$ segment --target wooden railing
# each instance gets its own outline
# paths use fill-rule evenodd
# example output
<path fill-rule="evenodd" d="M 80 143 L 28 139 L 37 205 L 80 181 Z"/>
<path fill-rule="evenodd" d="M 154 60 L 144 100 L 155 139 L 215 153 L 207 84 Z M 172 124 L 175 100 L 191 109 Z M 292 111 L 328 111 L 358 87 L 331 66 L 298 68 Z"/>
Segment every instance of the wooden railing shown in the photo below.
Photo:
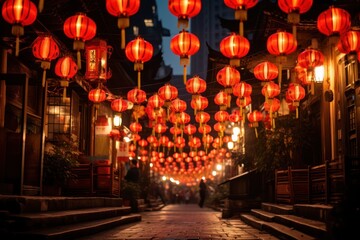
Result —
<path fill-rule="evenodd" d="M 339 163 L 337 162 L 327 162 L 324 164 L 305 169 L 295 169 L 289 168 L 285 170 L 277 170 L 275 173 L 275 202 L 292 204 L 297 203 L 336 203 L 340 200 L 344 192 L 344 172 Z"/>

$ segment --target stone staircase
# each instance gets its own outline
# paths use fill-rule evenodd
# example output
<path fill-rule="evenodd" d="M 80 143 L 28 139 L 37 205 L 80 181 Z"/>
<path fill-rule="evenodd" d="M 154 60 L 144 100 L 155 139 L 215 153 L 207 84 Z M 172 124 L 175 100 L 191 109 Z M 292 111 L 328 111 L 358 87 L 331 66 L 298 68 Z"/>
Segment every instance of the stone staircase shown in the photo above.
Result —
<path fill-rule="evenodd" d="M 93 197 L 43 197 L 21 196 L 8 196 L 0 195 L 0 235 L 5 237 L 4 239 L 25 239 L 29 240 L 34 239 L 38 240 L 45 239 L 72 239 L 77 237 L 95 233 L 110 228 L 120 225 L 134 222 L 141 221 L 141 215 L 131 213 L 131 208 L 127 206 L 123 206 L 123 200 L 119 198 Z"/>
<path fill-rule="evenodd" d="M 327 235 L 326 222 L 329 220 L 332 207 L 327 205 L 315 204 L 305 204 L 285 205 L 281 204 L 261 203 L 261 209 L 251 209 L 251 211 L 240 215 L 241 220 L 257 229 L 265 231 L 281 239 L 323 239 L 327 239 Z"/>

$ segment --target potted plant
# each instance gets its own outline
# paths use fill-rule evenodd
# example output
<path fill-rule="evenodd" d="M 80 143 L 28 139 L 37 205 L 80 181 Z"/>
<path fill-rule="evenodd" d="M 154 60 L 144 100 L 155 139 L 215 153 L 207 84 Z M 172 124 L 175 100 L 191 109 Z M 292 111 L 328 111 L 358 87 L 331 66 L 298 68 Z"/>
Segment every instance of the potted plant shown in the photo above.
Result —
<path fill-rule="evenodd" d="M 72 168 L 78 164 L 78 158 L 80 154 L 73 138 L 69 138 L 62 136 L 53 141 L 47 141 L 45 146 L 43 168 L 43 195 L 61 195 L 61 188 L 65 186 L 69 180 L 76 180 L 76 175 L 72 172 Z"/>

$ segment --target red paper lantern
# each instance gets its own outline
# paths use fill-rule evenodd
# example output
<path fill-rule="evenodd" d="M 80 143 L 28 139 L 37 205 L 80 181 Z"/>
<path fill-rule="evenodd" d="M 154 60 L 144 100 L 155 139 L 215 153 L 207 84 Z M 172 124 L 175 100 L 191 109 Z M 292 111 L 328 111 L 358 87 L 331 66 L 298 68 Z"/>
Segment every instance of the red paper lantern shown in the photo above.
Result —
<path fill-rule="evenodd" d="M 206 112 L 198 112 L 195 117 L 196 122 L 200 123 L 201 125 L 208 122 L 210 119 L 210 115 Z"/>
<path fill-rule="evenodd" d="M 104 82 L 111 77 L 111 73 L 108 69 L 108 57 L 109 59 L 113 49 L 111 46 L 108 46 L 106 41 L 99 39 L 94 39 L 86 44 L 85 49 L 86 66 L 85 79 L 92 81 L 99 81 Z"/>
<path fill-rule="evenodd" d="M 225 111 L 219 111 L 215 113 L 214 119 L 219 122 L 223 122 L 227 121 L 229 117 L 229 113 Z"/>
<path fill-rule="evenodd" d="M 175 16 L 178 17 L 178 21 L 177 25 L 179 29 L 182 25 L 184 27 L 183 28 L 187 29 L 188 27 L 189 18 L 191 18 L 199 14 L 200 11 L 202 6 L 201 1 L 202 0 L 190 0 L 192 1 L 186 0 L 169 0 L 168 3 L 168 8 L 171 13 Z"/>
<path fill-rule="evenodd" d="M 210 128 L 212 127 L 206 124 L 201 125 L 203 126 L 199 126 L 198 131 L 200 133 L 204 135 L 210 133 L 212 129 Z"/>
<path fill-rule="evenodd" d="M 197 36 L 187 31 L 183 30 L 173 37 L 170 42 L 170 48 L 175 55 L 179 55 L 180 57 L 180 65 L 184 66 L 184 70 L 183 77 L 184 83 L 186 86 L 186 66 L 189 65 L 190 61 L 190 56 L 193 55 L 198 52 L 198 51 L 200 47 L 200 42 Z"/>
<path fill-rule="evenodd" d="M 149 144 L 148 143 L 145 139 L 142 139 L 138 141 L 139 146 L 144 147 L 145 147 Z"/>
<path fill-rule="evenodd" d="M 177 136 L 177 135 L 181 134 L 182 131 L 181 128 L 177 127 L 171 127 L 170 129 L 170 133 L 173 135 Z"/>
<path fill-rule="evenodd" d="M 74 60 L 69 56 L 64 56 L 66 57 L 59 58 L 55 66 L 55 74 L 61 78 L 60 82 L 60 86 L 64 88 L 63 91 L 63 98 L 66 98 L 66 89 L 69 85 L 69 79 L 73 78 L 76 74 L 78 70 L 78 68 Z"/>
<path fill-rule="evenodd" d="M 296 119 L 298 116 L 298 106 L 300 105 L 299 103 L 305 96 L 305 90 L 300 84 L 292 83 L 289 87 L 286 94 L 288 100 L 292 101 L 292 105 L 296 107 Z"/>
<path fill-rule="evenodd" d="M 220 70 L 219 71 L 216 76 L 217 82 L 226 88 L 230 88 L 228 90 L 224 90 L 228 93 L 232 93 L 232 86 L 240 82 L 240 72 L 233 67 L 229 66 L 226 66 Z"/>
<path fill-rule="evenodd" d="M 238 97 L 240 98 L 249 97 L 251 95 L 252 91 L 252 86 L 249 84 L 245 82 L 241 82 L 233 86 L 233 94 Z"/>
<path fill-rule="evenodd" d="M 351 53 L 360 52 L 360 31 L 357 31 L 351 30 L 341 35 L 340 40 L 337 45 L 338 50 L 343 53 L 347 54 Z"/>
<path fill-rule="evenodd" d="M 125 49 L 125 28 L 129 27 L 130 23 L 129 17 L 137 13 L 140 7 L 140 0 L 126 0 L 128 1 L 120 0 L 106 0 L 106 8 L 109 13 L 110 14 L 116 17 L 118 17 L 118 22 L 117 24 L 119 29 L 121 29 L 121 49 Z"/>
<path fill-rule="evenodd" d="M 194 77 L 189 79 L 186 83 L 186 88 L 187 92 L 194 95 L 198 95 L 202 93 L 206 90 L 206 85 L 207 87 L 206 81 L 199 77 L 200 76 L 196 76 Z"/>
<path fill-rule="evenodd" d="M 142 103 L 146 100 L 146 92 L 138 88 L 135 88 L 131 90 L 127 93 L 127 99 L 131 102 L 138 105 Z"/>
<path fill-rule="evenodd" d="M 113 111 L 120 112 L 120 113 L 126 111 L 128 109 L 128 105 L 127 101 L 121 98 L 117 98 L 119 99 L 114 99 L 111 103 L 111 108 Z"/>
<path fill-rule="evenodd" d="M 351 25 L 351 17 L 349 13 L 345 10 L 340 8 L 336 8 L 332 6 L 330 6 L 330 8 L 321 13 L 318 17 L 317 22 L 317 27 L 319 31 L 327 36 L 338 35 L 340 35 L 348 31 Z"/>
<path fill-rule="evenodd" d="M 264 104 L 264 109 L 269 112 L 273 112 L 271 113 L 277 112 L 280 108 L 280 100 L 276 98 L 272 98 L 274 99 L 270 102 L 272 103 L 266 102 Z"/>
<path fill-rule="evenodd" d="M 157 134 L 161 134 L 163 133 L 167 130 L 167 126 L 163 124 L 159 123 L 155 125 L 154 128 L 154 132 L 159 133 Z"/>
<path fill-rule="evenodd" d="M 77 64 L 79 69 L 81 69 L 81 61 L 80 50 L 83 50 L 85 46 L 85 41 L 89 40 L 95 37 L 96 33 L 96 24 L 92 19 L 88 17 L 83 13 L 78 13 L 75 15 L 70 17 L 65 20 L 63 28 L 65 35 L 69 38 L 74 39 L 73 48 L 73 49 L 77 51 Z"/>
<path fill-rule="evenodd" d="M 187 106 L 186 102 L 178 98 L 174 99 L 171 103 L 170 107 L 171 111 L 179 113 L 180 112 L 182 112 L 186 110 Z"/>
<path fill-rule="evenodd" d="M 50 68 L 51 60 L 56 59 L 59 55 L 60 51 L 58 46 L 57 44 L 52 37 L 53 36 L 46 35 L 37 37 L 33 43 L 32 48 L 32 52 L 35 58 L 42 60 L 41 61 L 41 67 L 43 70 L 42 86 L 46 85 L 45 84 L 46 76 L 46 70 Z"/>
<path fill-rule="evenodd" d="M 178 95 L 178 89 L 175 87 L 169 84 L 165 84 L 164 86 L 160 87 L 160 89 L 158 91 L 159 96 L 165 101 L 168 102 L 174 100 Z"/>
<path fill-rule="evenodd" d="M 234 122 L 232 123 L 237 123 L 241 121 L 243 119 L 242 116 L 242 112 L 241 114 L 239 110 L 233 110 L 231 114 L 229 116 L 229 121 Z"/>
<path fill-rule="evenodd" d="M 156 93 L 152 95 L 148 100 L 148 106 L 149 106 L 154 109 L 158 109 L 162 107 L 164 104 L 164 100 Z"/>
<path fill-rule="evenodd" d="M 191 107 L 195 110 L 194 112 L 196 116 L 197 111 L 202 111 L 206 108 L 208 107 L 208 100 L 207 98 L 202 96 L 198 96 L 197 98 L 193 98 L 191 101 Z"/>
<path fill-rule="evenodd" d="M 20 1 L 16 0 L 7 0 L 3 3 L 2 10 L 2 15 L 5 21 L 12 25 L 12 31 L 11 29 L 12 35 L 16 36 L 15 56 L 19 56 L 19 37 L 24 35 L 24 26 L 27 26 L 31 24 L 36 20 L 37 14 L 37 9 L 34 3 L 29 0 L 24 0 Z"/>
<path fill-rule="evenodd" d="M 132 132 L 136 132 L 137 133 L 142 131 L 142 126 L 141 124 L 137 122 L 132 122 L 134 123 L 131 123 L 129 127 Z"/>
<path fill-rule="evenodd" d="M 278 69 L 276 65 L 268 61 L 263 61 L 265 62 L 260 63 L 254 67 L 254 75 L 258 80 L 265 81 L 270 81 L 274 79 L 278 76 Z"/>
<path fill-rule="evenodd" d="M 286 62 L 287 60 L 286 54 L 287 55 L 292 53 L 296 50 L 297 46 L 297 42 L 296 39 L 293 34 L 285 32 L 286 31 L 278 31 L 270 36 L 267 40 L 267 49 L 269 53 L 276 56 L 276 60 L 279 65 L 278 70 L 278 82 L 281 89 L 282 71 L 282 64 Z"/>
<path fill-rule="evenodd" d="M 241 58 L 247 55 L 250 49 L 250 44 L 248 40 L 244 37 L 234 33 L 233 33 L 229 36 L 224 38 L 220 43 L 220 52 L 226 57 L 230 58 L 230 65 L 233 66 L 240 66 L 240 58 Z"/>
<path fill-rule="evenodd" d="M 258 122 L 261 121 L 262 121 L 263 117 L 262 113 L 260 111 L 256 110 L 252 111 L 254 112 L 250 112 L 247 116 L 248 119 L 252 128 L 253 126 L 255 129 L 255 133 L 257 139 L 258 136 L 257 129 L 258 125 Z"/>
<path fill-rule="evenodd" d="M 272 82 L 267 82 L 262 89 L 262 93 L 265 97 L 267 103 L 268 99 L 271 99 L 279 95 L 280 94 L 280 90 L 279 85 L 271 81 Z"/>
<path fill-rule="evenodd" d="M 89 91 L 88 95 L 88 99 L 94 103 L 96 104 L 102 102 L 106 100 L 106 92 L 103 90 L 99 88 L 95 88 L 97 89 L 91 89 L 93 90 Z"/>
<path fill-rule="evenodd" d="M 229 95 L 223 91 L 218 92 L 214 98 L 215 105 L 216 104 L 220 106 L 220 110 L 226 110 L 228 106 L 229 108 L 230 106 L 230 102 L 231 98 L 229 98 Z"/>
<path fill-rule="evenodd" d="M 240 35 L 243 36 L 243 22 L 247 20 L 247 9 L 254 7 L 258 2 L 258 0 L 224 0 L 225 5 L 236 10 L 235 13 L 235 19 L 240 21 L 239 30 Z"/>
<path fill-rule="evenodd" d="M 300 14 L 302 14 L 308 11 L 311 7 L 313 3 L 313 0 L 279 0 L 278 3 L 279 6 L 282 11 L 288 14 L 288 22 L 292 24 L 293 24 L 293 34 L 296 39 L 296 25 L 299 24 L 300 20 Z"/>
<path fill-rule="evenodd" d="M 141 86 L 141 77 L 140 73 L 143 69 L 143 64 L 151 59 L 153 55 L 153 46 L 142 38 L 141 37 L 137 37 L 137 38 L 133 40 L 126 45 L 125 52 L 127 58 L 132 62 L 134 62 L 134 70 L 139 72 L 138 73 L 138 87 L 140 90 Z"/>
<path fill-rule="evenodd" d="M 194 125 L 190 124 L 189 124 L 185 126 L 184 129 L 184 133 L 188 135 L 193 135 L 196 131 L 196 127 Z"/>

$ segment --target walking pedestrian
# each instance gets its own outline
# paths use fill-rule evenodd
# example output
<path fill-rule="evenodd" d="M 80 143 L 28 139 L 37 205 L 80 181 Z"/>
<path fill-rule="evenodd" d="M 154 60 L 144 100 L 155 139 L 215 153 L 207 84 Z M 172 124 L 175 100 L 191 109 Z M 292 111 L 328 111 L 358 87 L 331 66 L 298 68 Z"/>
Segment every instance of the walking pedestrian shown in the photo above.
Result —
<path fill-rule="evenodd" d="M 140 177 L 140 172 L 137 165 L 137 160 L 134 159 L 130 161 L 130 168 L 124 178 L 127 182 L 126 184 L 130 192 L 128 198 L 129 196 L 130 205 L 133 213 L 134 212 L 139 212 L 137 198 L 138 197 L 136 192 L 139 188 L 140 189 L 139 183 Z"/>
<path fill-rule="evenodd" d="M 202 208 L 204 204 L 206 196 L 206 190 L 207 188 L 205 183 L 203 179 L 201 179 L 199 186 L 199 193 L 200 197 L 199 206 Z"/>

